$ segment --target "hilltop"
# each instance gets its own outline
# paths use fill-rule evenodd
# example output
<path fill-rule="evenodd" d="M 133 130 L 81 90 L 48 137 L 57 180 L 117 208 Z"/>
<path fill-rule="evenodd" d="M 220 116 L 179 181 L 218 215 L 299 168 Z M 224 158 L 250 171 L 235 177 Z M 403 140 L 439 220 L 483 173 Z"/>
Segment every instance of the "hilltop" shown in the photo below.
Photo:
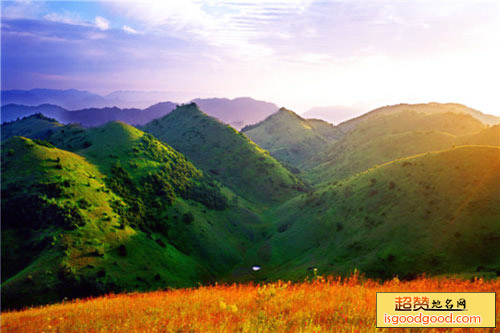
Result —
<path fill-rule="evenodd" d="M 171 113 L 160 119 L 155 120 L 142 127 L 146 131 L 175 148 L 192 160 L 195 164 L 243 197 L 253 202 L 273 202 L 285 200 L 297 194 L 304 189 L 304 184 L 264 150 L 251 141 L 243 134 L 200 111 L 196 104 L 192 103 L 177 108 Z"/>
<path fill-rule="evenodd" d="M 213 281 L 241 260 L 241 252 L 250 241 L 260 238 L 249 226 L 260 223 L 259 217 L 238 203 L 245 201 L 198 169 L 180 153 L 143 132 L 123 123 L 115 123 L 87 130 L 77 127 L 63 126 L 45 141 L 14 137 L 4 142 L 2 148 L 2 257 L 7 268 L 2 270 L 2 303 L 4 307 L 15 307 L 32 304 L 40 304 L 60 300 L 64 297 L 79 297 L 113 291 L 136 290 L 149 290 L 165 286 L 180 287 Z M 31 176 L 24 180 L 26 173 Z"/>
<path fill-rule="evenodd" d="M 38 113 L 15 121 L 3 123 L 1 127 L 1 140 L 4 141 L 13 136 L 22 136 L 29 137 L 33 139 L 45 139 L 50 136 L 56 131 L 60 129 L 63 125 L 56 121 L 55 119 L 49 118 L 40 113 Z"/>
<path fill-rule="evenodd" d="M 361 121 L 334 144 L 327 147 L 323 151 L 304 163 L 300 167 L 311 181 L 323 183 L 335 181 L 351 176 L 375 166 L 397 159 L 431 151 L 446 149 L 465 144 L 483 144 L 480 140 L 474 140 L 475 135 L 484 131 L 489 131 L 488 127 L 475 118 L 467 114 L 447 113 L 428 114 L 411 111 L 395 112 L 365 119 Z M 487 144 L 500 145 L 500 141 L 496 143 L 490 138 Z"/>
<path fill-rule="evenodd" d="M 320 120 L 306 120 L 289 110 L 282 108 L 279 111 L 273 114 L 258 124 L 247 126 L 241 131 L 261 147 L 269 151 L 274 157 L 283 162 L 296 167 L 322 150 L 328 145 L 333 143 L 342 137 L 342 132 L 330 124 Z"/>
<path fill-rule="evenodd" d="M 338 126 L 342 131 L 347 132 L 355 128 L 358 124 L 375 117 L 392 114 L 411 112 L 423 113 L 424 114 L 433 115 L 445 113 L 449 113 L 470 115 L 486 125 L 495 125 L 500 123 L 500 117 L 492 115 L 484 114 L 479 111 L 461 104 L 451 103 L 438 103 L 416 104 L 405 104 L 391 105 L 375 109 L 360 116 L 343 122 Z"/>

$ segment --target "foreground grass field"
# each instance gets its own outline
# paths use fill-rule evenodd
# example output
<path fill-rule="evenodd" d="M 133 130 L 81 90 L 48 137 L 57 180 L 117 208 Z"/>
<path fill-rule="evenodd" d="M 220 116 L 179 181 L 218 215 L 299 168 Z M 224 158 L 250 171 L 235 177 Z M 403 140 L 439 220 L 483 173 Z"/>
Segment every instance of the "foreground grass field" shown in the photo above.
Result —
<path fill-rule="evenodd" d="M 347 279 L 318 277 L 302 283 L 279 282 L 263 285 L 245 284 L 223 285 L 166 291 L 112 295 L 11 312 L 3 312 L 1 318 L 2 332 L 99 332 L 103 331 L 122 332 L 315 332 L 371 332 L 377 330 L 375 320 L 376 292 L 430 291 L 453 292 L 500 292 L 500 279 L 485 281 L 481 279 L 467 280 L 444 278 L 419 278 L 405 283 L 396 279 L 382 283 L 360 278 L 355 275 Z M 496 299 L 497 327 L 499 327 L 500 298 Z M 426 332 L 442 332 L 450 329 L 426 329 Z M 453 332 L 465 332 L 467 329 L 454 329 Z"/>

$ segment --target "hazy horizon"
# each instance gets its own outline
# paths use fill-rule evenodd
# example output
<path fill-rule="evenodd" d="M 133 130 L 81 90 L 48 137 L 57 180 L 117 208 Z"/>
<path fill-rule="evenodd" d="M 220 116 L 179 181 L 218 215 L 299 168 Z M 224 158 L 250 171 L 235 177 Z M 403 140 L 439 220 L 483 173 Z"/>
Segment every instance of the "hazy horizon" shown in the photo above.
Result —
<path fill-rule="evenodd" d="M 380 106 L 403 103 L 460 103 L 489 114 L 500 115 L 500 103 L 495 96 L 500 72 L 497 60 L 500 56 L 500 7 L 497 1 L 471 2 L 401 2 L 356 1 L 350 2 L 286 1 L 260 1 L 254 4 L 237 1 L 220 2 L 205 1 L 135 2 L 105 1 L 2 1 L 2 90 L 40 88 L 85 90 L 103 95 L 122 90 L 166 92 L 185 96 L 182 102 L 195 98 L 219 97 L 233 98 L 246 96 L 284 106 L 301 114 L 312 108 L 333 105 L 357 108 L 365 112 Z"/>

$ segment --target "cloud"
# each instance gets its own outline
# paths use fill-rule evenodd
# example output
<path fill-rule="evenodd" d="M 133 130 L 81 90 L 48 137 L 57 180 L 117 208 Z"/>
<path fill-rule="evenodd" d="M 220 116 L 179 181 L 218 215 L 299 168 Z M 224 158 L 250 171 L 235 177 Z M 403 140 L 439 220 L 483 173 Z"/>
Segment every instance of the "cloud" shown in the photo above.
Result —
<path fill-rule="evenodd" d="M 59 22 L 69 24 L 86 26 L 90 26 L 90 24 L 82 19 L 79 14 L 67 11 L 64 11 L 60 13 L 53 12 L 45 15 L 44 14 L 43 18 L 49 21 L 55 22 Z"/>
<path fill-rule="evenodd" d="M 131 27 L 126 25 L 123 25 L 122 30 L 126 32 L 126 33 L 133 34 L 138 34 L 139 32 Z"/>
<path fill-rule="evenodd" d="M 96 27 L 99 29 L 104 31 L 109 29 L 109 21 L 106 19 L 100 16 L 96 16 L 94 22 Z"/>
<path fill-rule="evenodd" d="M 20 0 L 13 1 L 2 1 L 2 11 L 1 15 L 3 19 L 5 17 L 8 18 L 34 18 L 43 10 L 44 4 L 42 1 Z"/>
<path fill-rule="evenodd" d="M 218 47 L 225 53 L 233 55 L 240 59 L 245 59 L 241 56 L 268 57 L 273 54 L 273 48 L 260 42 L 259 39 L 264 39 L 267 35 L 274 34 L 277 39 L 290 40 L 294 33 L 286 30 L 287 25 L 269 27 L 274 22 L 301 14 L 310 4 L 311 0 L 281 1 L 258 1 L 254 3 L 239 1 L 226 1 L 170 0 L 168 1 L 121 2 L 110 2 L 106 4 L 118 15 L 126 17 L 137 22 L 150 32 L 163 33 L 188 40 L 194 40 Z"/>

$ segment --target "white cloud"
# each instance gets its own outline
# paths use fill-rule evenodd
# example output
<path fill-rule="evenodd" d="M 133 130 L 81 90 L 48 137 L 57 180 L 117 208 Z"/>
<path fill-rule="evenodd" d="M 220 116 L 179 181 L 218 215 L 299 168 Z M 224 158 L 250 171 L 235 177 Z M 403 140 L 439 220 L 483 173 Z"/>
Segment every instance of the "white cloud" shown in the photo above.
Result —
<path fill-rule="evenodd" d="M 79 14 L 67 11 L 63 11 L 65 12 L 59 13 L 54 12 L 44 15 L 43 18 L 49 21 L 76 25 L 89 26 L 90 24 L 81 19 L 80 15 Z"/>
<path fill-rule="evenodd" d="M 2 11 L 1 16 L 11 18 L 35 18 L 43 9 L 44 3 L 39 1 L 35 2 L 31 0 L 16 0 L 14 1 L 2 1 Z"/>
<path fill-rule="evenodd" d="M 250 56 L 267 57 L 273 54 L 272 47 L 260 42 L 259 39 L 264 39 L 271 34 L 278 39 L 290 39 L 294 33 L 287 31 L 284 26 L 270 28 L 268 24 L 274 21 L 282 14 L 297 14 L 306 9 L 311 0 L 277 1 L 258 1 L 254 3 L 240 1 L 184 0 L 170 0 L 168 1 L 118 2 L 108 2 L 109 6 L 119 14 L 140 22 L 148 30 L 165 32 L 169 35 L 190 40 L 200 40 L 212 46 L 221 47 L 227 53 L 235 55 L 241 59 L 246 58 L 240 56 Z"/>
<path fill-rule="evenodd" d="M 139 32 L 131 27 L 126 25 L 123 25 L 122 30 L 126 32 L 126 33 L 133 34 L 138 34 Z"/>
<path fill-rule="evenodd" d="M 94 24 L 95 22 L 95 26 L 101 30 L 108 30 L 109 28 L 109 21 L 106 19 L 100 16 L 96 16 L 95 19 Z"/>

